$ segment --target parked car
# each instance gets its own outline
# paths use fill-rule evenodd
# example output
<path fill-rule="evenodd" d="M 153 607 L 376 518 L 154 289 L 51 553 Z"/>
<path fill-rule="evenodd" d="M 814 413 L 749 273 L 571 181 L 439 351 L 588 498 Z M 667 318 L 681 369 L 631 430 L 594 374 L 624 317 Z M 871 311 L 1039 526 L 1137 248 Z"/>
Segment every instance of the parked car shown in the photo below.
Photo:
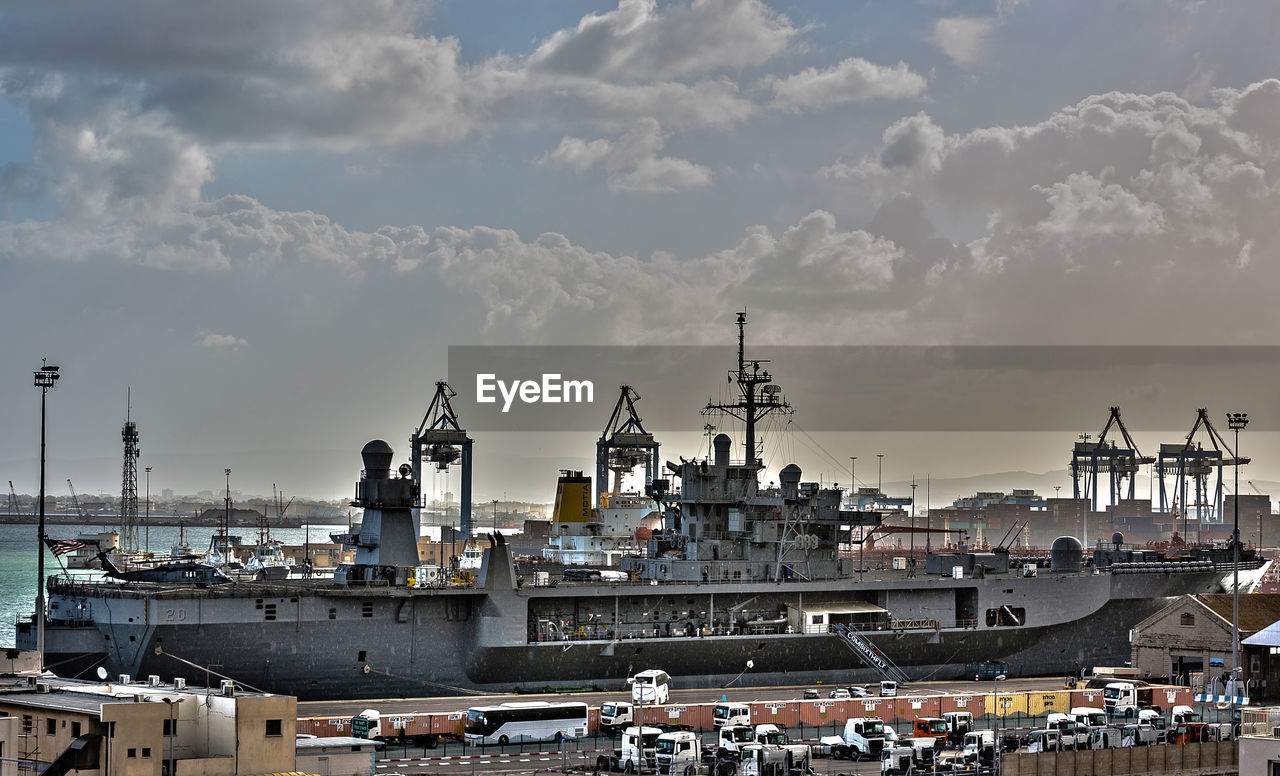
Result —
<path fill-rule="evenodd" d="M 830 691 L 828 697 L 832 699 L 850 699 L 852 696 L 849 689 L 841 687 L 842 688 L 837 688 Z"/>
<path fill-rule="evenodd" d="M 852 697 L 857 698 L 871 697 L 869 692 L 864 686 L 850 686 L 848 689 Z"/>
<path fill-rule="evenodd" d="M 821 697 L 818 689 L 812 688 L 804 689 L 803 696 L 804 699 L 817 699 Z"/>

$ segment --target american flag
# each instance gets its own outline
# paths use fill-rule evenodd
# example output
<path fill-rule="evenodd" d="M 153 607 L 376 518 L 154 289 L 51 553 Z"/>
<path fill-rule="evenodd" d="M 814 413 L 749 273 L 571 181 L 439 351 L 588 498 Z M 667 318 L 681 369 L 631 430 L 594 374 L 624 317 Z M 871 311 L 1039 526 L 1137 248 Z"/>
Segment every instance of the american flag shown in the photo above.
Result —
<path fill-rule="evenodd" d="M 70 539 L 52 539 L 46 538 L 45 542 L 49 549 L 55 557 L 59 557 L 65 554 L 76 551 L 85 547 L 85 543 Z"/>

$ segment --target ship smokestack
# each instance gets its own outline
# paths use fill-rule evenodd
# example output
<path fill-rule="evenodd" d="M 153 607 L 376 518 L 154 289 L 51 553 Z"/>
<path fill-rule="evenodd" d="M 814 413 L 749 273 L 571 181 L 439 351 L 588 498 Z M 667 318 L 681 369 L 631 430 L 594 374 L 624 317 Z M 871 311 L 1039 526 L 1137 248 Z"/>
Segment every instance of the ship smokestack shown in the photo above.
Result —
<path fill-rule="evenodd" d="M 725 434 L 719 434 L 713 439 L 714 459 L 714 465 L 718 467 L 728 467 L 730 458 L 730 451 L 732 443 L 730 437 Z"/>
<path fill-rule="evenodd" d="M 796 464 L 789 464 L 779 472 L 779 480 L 784 499 L 794 500 L 798 498 L 799 485 L 803 471 Z"/>
<path fill-rule="evenodd" d="M 365 479 L 376 480 L 385 480 L 390 479 L 390 467 L 394 454 L 392 449 L 388 443 L 382 440 L 373 440 L 365 445 L 361 453 L 365 470 Z"/>

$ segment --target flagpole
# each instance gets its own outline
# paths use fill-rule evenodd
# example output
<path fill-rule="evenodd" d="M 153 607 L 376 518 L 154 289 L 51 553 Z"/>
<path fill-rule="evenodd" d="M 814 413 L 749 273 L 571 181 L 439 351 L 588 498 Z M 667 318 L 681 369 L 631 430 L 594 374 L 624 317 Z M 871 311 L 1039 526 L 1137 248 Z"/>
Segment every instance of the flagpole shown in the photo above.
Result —
<path fill-rule="evenodd" d="M 46 360 L 42 359 L 42 368 L 34 373 L 34 387 L 41 389 L 41 413 L 39 495 L 38 513 L 37 540 L 38 555 L 37 564 L 38 583 L 36 601 L 36 612 L 38 667 L 40 675 L 44 673 L 45 665 L 45 582 L 44 575 L 46 500 L 45 491 L 46 445 L 46 398 L 48 392 L 60 377 L 58 366 L 48 365 Z"/>

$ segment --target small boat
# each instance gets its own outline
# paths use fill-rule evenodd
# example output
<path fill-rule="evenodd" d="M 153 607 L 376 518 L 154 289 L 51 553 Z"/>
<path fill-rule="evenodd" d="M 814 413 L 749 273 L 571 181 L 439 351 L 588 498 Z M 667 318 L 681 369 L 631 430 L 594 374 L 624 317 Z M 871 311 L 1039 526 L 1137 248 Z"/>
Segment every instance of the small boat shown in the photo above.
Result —
<path fill-rule="evenodd" d="M 267 539 L 256 543 L 252 549 L 252 553 L 246 563 L 244 568 L 245 572 L 261 580 L 282 580 L 289 576 L 294 567 L 285 557 L 280 540 Z"/>

